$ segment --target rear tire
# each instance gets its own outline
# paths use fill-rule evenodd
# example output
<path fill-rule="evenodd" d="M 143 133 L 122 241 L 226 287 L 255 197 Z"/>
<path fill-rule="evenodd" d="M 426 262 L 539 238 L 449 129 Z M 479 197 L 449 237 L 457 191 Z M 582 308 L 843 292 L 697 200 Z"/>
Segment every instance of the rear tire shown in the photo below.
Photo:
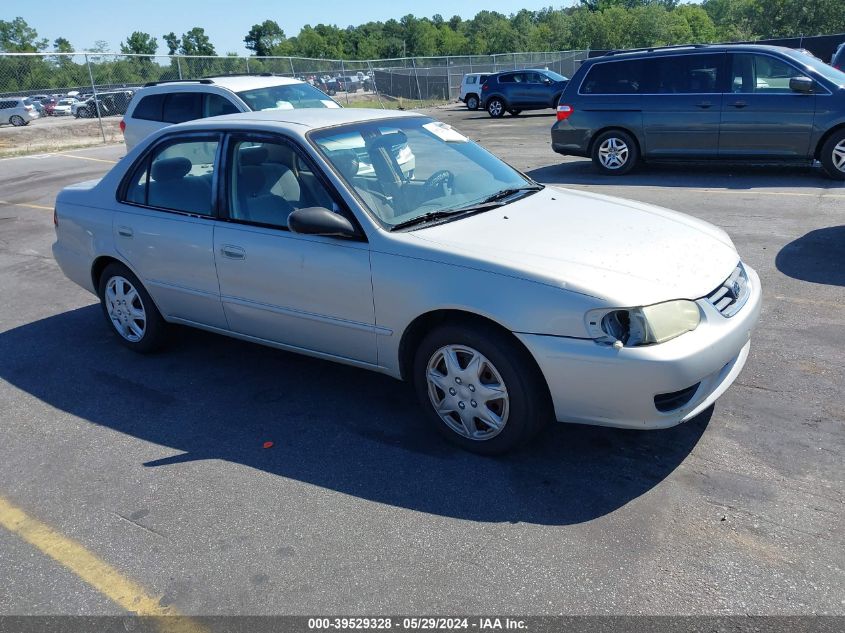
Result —
<path fill-rule="evenodd" d="M 489 115 L 493 118 L 501 118 L 505 114 L 506 110 L 506 106 L 502 99 L 494 97 L 487 101 L 486 109 Z"/>
<path fill-rule="evenodd" d="M 13 115 L 9 120 L 12 125 L 16 127 L 24 126 L 28 123 L 21 116 L 17 115 Z"/>
<path fill-rule="evenodd" d="M 636 165 L 639 158 L 639 152 L 635 141 L 631 135 L 621 130 L 611 130 L 601 134 L 594 142 L 592 150 L 592 161 L 597 170 L 603 174 L 619 176 L 629 173 Z"/>
<path fill-rule="evenodd" d="M 473 111 L 478 109 L 479 105 L 479 101 L 477 95 L 468 95 L 465 102 L 468 109 Z"/>
<path fill-rule="evenodd" d="M 543 376 L 530 354 L 509 335 L 485 324 L 462 323 L 442 326 L 430 332 L 418 346 L 413 365 L 413 383 L 419 400 L 429 421 L 447 440 L 468 451 L 485 455 L 501 454 L 517 448 L 535 436 L 552 418 L 552 408 Z"/>
<path fill-rule="evenodd" d="M 138 353 L 149 353 L 160 349 L 167 340 L 167 325 L 148 293 L 136 276 L 124 265 L 116 261 L 106 266 L 99 280 L 98 293 L 105 318 L 110 327 L 122 344 Z"/>
<path fill-rule="evenodd" d="M 837 180 L 845 180 L 845 130 L 840 130 L 832 135 L 825 143 L 821 149 L 820 160 L 824 171 L 828 177 Z"/>

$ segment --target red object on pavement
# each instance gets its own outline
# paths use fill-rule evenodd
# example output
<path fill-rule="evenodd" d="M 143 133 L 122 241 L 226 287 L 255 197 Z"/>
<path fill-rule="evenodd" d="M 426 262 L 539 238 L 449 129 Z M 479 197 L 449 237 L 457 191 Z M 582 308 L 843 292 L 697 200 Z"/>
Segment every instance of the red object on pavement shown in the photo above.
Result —
<path fill-rule="evenodd" d="M 270 441 L 266 441 L 265 443 L 264 441 L 263 447 L 264 449 L 268 449 L 274 446 L 274 442 Z"/>

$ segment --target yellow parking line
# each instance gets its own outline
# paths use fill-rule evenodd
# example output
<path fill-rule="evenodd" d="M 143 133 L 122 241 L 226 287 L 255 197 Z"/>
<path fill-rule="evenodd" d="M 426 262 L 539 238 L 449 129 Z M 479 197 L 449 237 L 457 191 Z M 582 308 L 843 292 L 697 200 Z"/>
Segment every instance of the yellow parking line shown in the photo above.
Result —
<path fill-rule="evenodd" d="M 106 163 L 111 164 L 116 164 L 118 161 L 113 160 L 96 158 L 92 157 L 82 156 L 71 154 L 61 153 L 55 155 L 60 156 L 74 158 L 84 160 Z"/>
<path fill-rule="evenodd" d="M 126 578 L 114 568 L 87 550 L 81 545 L 57 532 L 45 524 L 32 517 L 0 496 L 0 525 L 21 538 L 68 569 L 89 585 L 121 607 L 140 616 L 170 616 L 159 621 L 161 629 L 167 631 L 194 633 L 205 630 L 199 624 L 180 614 L 173 607 L 160 605 L 160 600 L 147 594 L 141 586 Z"/>
<path fill-rule="evenodd" d="M 13 206 L 17 206 L 36 209 L 52 211 L 54 207 L 51 207 L 29 203 L 11 202 L 0 200 L 0 205 Z"/>

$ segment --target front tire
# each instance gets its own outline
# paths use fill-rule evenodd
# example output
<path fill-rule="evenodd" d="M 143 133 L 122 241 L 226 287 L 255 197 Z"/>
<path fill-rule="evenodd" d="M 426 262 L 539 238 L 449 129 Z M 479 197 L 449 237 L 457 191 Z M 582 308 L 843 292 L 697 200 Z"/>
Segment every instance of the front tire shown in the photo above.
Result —
<path fill-rule="evenodd" d="M 506 111 L 506 106 L 504 102 L 499 97 L 495 97 L 490 99 L 487 103 L 486 108 L 489 115 L 493 118 L 501 118 Z"/>
<path fill-rule="evenodd" d="M 639 157 L 638 149 L 635 141 L 630 134 L 619 130 L 610 130 L 600 135 L 593 144 L 592 159 L 594 166 L 602 173 L 606 175 L 623 175 L 628 173 L 635 167 Z"/>
<path fill-rule="evenodd" d="M 465 102 L 468 109 L 473 111 L 478 109 L 479 105 L 479 101 L 477 96 L 473 95 L 468 95 Z"/>
<path fill-rule="evenodd" d="M 126 347 L 140 353 L 150 353 L 160 348 L 166 341 L 167 325 L 148 293 L 135 275 L 123 264 L 115 262 L 107 265 L 99 280 L 98 293 L 105 318 L 112 330 Z"/>
<path fill-rule="evenodd" d="M 820 161 L 824 171 L 828 177 L 838 180 L 845 180 L 845 129 L 834 134 L 826 141 L 821 150 Z"/>
<path fill-rule="evenodd" d="M 540 371 L 533 359 L 511 336 L 485 324 L 455 324 L 440 327 L 429 333 L 418 346 L 413 366 L 413 382 L 419 400 L 430 423 L 449 441 L 470 452 L 487 455 L 501 454 L 514 449 L 531 439 L 552 417 L 548 393 Z"/>

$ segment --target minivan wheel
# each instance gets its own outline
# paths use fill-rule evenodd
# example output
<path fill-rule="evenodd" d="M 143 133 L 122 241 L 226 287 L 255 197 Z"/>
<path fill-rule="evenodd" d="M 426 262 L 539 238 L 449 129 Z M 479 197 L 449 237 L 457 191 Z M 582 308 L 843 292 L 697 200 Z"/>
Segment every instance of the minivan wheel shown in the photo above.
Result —
<path fill-rule="evenodd" d="M 527 352 L 506 335 L 490 327 L 475 324 L 471 327 L 456 324 L 439 327 L 425 337 L 417 350 L 413 367 L 413 382 L 419 400 L 431 424 L 451 442 L 468 451 L 488 455 L 505 453 L 526 442 L 538 432 L 551 417 L 548 395 L 538 368 Z"/>
<path fill-rule="evenodd" d="M 489 115 L 494 118 L 501 118 L 504 114 L 506 110 L 505 104 L 501 99 L 497 98 L 493 98 L 488 101 L 486 109 L 487 109 Z"/>
<path fill-rule="evenodd" d="M 639 158 L 636 144 L 634 140 L 628 133 L 618 130 L 611 130 L 600 135 L 593 144 L 592 157 L 593 164 L 601 172 L 608 175 L 622 175 L 631 171 Z"/>
<path fill-rule="evenodd" d="M 820 161 L 826 174 L 831 178 L 839 180 L 845 180 L 845 129 L 832 135 L 825 143 L 821 151 Z"/>
<path fill-rule="evenodd" d="M 158 350 L 166 341 L 167 325 L 148 293 L 135 275 L 125 265 L 115 262 L 107 266 L 100 277 L 98 291 L 104 315 L 112 330 L 124 345 L 136 352 L 147 353 Z"/>
<path fill-rule="evenodd" d="M 469 110 L 477 110 L 479 105 L 478 97 L 474 95 L 471 95 L 466 98 L 466 105 Z"/>
<path fill-rule="evenodd" d="M 27 122 L 19 115 L 15 115 L 9 118 L 9 122 L 14 126 L 18 127 L 26 125 Z"/>

